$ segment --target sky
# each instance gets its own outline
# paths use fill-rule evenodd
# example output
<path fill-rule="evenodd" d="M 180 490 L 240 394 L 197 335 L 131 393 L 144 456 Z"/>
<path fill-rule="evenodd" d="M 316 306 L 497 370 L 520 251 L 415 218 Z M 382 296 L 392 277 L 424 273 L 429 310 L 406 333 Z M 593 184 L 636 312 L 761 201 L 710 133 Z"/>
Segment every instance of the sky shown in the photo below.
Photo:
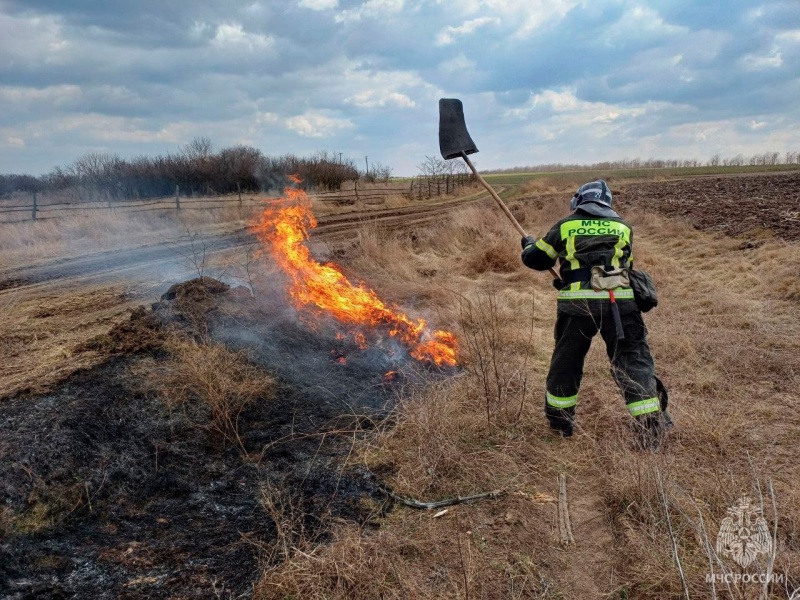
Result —
<path fill-rule="evenodd" d="M 413 175 L 427 156 L 438 156 L 438 99 L 461 98 L 470 134 L 481 152 L 473 157 L 479 170 L 550 163 L 588 163 L 627 158 L 697 158 L 800 149 L 800 0 L 254 0 L 145 0 L 118 2 L 99 0 L 0 0 L 0 173 L 42 174 L 91 152 L 108 152 L 124 157 L 172 153 L 199 136 L 210 138 L 216 149 L 245 143 L 271 155 L 340 152 L 362 167 L 368 162 L 392 166 L 395 175 Z"/>

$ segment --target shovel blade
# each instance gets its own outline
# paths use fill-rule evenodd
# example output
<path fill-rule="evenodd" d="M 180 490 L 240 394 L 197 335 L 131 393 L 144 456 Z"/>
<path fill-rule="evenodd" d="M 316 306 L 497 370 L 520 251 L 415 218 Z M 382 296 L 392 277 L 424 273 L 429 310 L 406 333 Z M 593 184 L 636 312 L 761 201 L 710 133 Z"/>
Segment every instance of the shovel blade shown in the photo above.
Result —
<path fill-rule="evenodd" d="M 471 154 L 479 152 L 468 132 L 465 121 L 462 102 L 457 99 L 441 98 L 439 102 L 439 142 L 441 155 L 446 160 L 459 157 L 463 154 Z"/>

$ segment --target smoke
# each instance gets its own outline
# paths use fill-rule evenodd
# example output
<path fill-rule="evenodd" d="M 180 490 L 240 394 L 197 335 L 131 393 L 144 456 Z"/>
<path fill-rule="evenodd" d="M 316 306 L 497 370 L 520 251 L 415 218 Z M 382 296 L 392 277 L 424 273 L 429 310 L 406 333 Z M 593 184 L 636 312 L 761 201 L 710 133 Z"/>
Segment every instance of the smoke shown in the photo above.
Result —
<path fill-rule="evenodd" d="M 397 340 L 379 328 L 362 328 L 347 326 L 322 313 L 300 312 L 289 302 L 286 277 L 280 272 L 262 269 L 254 298 L 229 292 L 237 301 L 241 297 L 242 307 L 232 308 L 227 302 L 212 315 L 209 330 L 213 339 L 233 348 L 246 351 L 253 360 L 262 365 L 290 387 L 298 402 L 313 402 L 319 405 L 321 413 L 332 415 L 349 414 L 365 411 L 371 414 L 380 413 L 391 406 L 400 386 L 420 383 L 453 371 L 428 367 L 415 360 Z"/>
<path fill-rule="evenodd" d="M 263 164 L 259 164 L 255 170 L 254 175 L 259 185 L 261 191 L 265 192 L 271 192 L 277 190 L 281 191 L 289 185 L 289 181 L 286 173 L 279 172 L 272 168 L 270 168 Z"/>

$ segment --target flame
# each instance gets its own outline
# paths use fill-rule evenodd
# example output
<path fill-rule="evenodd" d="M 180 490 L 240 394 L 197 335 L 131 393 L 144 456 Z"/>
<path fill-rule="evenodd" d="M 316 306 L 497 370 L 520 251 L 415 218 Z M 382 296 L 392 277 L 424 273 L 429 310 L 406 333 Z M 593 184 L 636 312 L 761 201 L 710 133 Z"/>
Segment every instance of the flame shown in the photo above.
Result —
<path fill-rule="evenodd" d="M 439 330 L 431 331 L 424 319 L 413 320 L 380 300 L 375 292 L 361 283 L 354 286 L 333 263 L 321 264 L 312 258 L 305 242 L 308 238 L 308 230 L 316 227 L 317 221 L 312 213 L 307 195 L 301 189 L 287 188 L 285 192 L 289 205 L 281 208 L 274 205 L 265 209 L 252 229 L 260 241 L 266 245 L 279 266 L 292 279 L 289 291 L 296 308 L 323 311 L 345 324 L 383 329 L 409 349 L 410 355 L 420 361 L 433 363 L 439 366 L 455 366 L 457 345 L 453 333 Z M 355 342 L 364 349 L 368 344 L 362 331 L 354 332 Z M 293 178 L 294 183 L 299 183 L 299 179 Z"/>

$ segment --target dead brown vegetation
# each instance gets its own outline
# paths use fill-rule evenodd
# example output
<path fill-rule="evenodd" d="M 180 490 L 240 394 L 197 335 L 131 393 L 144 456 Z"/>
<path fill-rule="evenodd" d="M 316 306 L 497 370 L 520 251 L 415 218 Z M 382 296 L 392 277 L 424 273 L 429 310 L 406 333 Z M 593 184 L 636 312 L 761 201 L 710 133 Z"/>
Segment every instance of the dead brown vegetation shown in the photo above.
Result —
<path fill-rule="evenodd" d="M 248 204 L 240 208 L 233 200 L 227 208 L 147 211 L 129 213 L 110 210 L 75 210 L 60 218 L 6 223 L 1 224 L 3 234 L 0 239 L 0 268 L 32 265 L 56 258 L 65 258 L 112 250 L 130 249 L 150 244 L 176 244 L 188 236 L 200 234 L 209 236 L 245 228 L 247 220 L 261 209 L 258 204 Z"/>
<path fill-rule="evenodd" d="M 138 303 L 130 300 L 134 293 L 147 293 L 148 286 L 105 285 L 101 286 L 69 286 L 60 293 L 47 290 L 20 291 L 10 290 L 0 296 L 0 346 L 5 360 L 0 365 L 0 392 L 3 396 L 26 392 L 38 393 L 46 390 L 55 383 L 64 379 L 77 370 L 93 366 L 106 359 L 112 346 L 109 330 L 116 324 L 126 323 Z M 132 344 L 145 343 L 145 338 L 139 338 L 139 342 L 132 340 Z"/>
<path fill-rule="evenodd" d="M 273 380 L 265 374 L 263 370 L 250 362 L 244 353 L 232 351 L 217 343 L 189 339 L 174 334 L 165 341 L 164 348 L 169 356 L 169 360 L 154 362 L 139 370 L 146 382 L 145 387 L 173 408 L 183 408 L 193 403 L 200 405 L 202 417 L 197 425 L 209 429 L 221 444 L 237 446 L 243 454 L 248 454 L 239 435 L 239 420 L 242 412 L 251 402 L 269 397 L 274 389 Z"/>
<path fill-rule="evenodd" d="M 282 563 L 265 568 L 255 597 L 342 598 L 757 598 L 764 591 L 758 586 L 712 586 L 704 577 L 721 566 L 712 548 L 726 510 L 744 493 L 763 500 L 770 529 L 777 526 L 775 572 L 787 576 L 786 588 L 771 586 L 766 597 L 783 598 L 800 583 L 800 496 L 796 484 L 800 421 L 797 398 L 800 336 L 796 315 L 798 246 L 767 236 L 756 244 L 693 229 L 686 221 L 630 208 L 625 215 L 636 228 L 636 264 L 653 273 L 662 301 L 646 318 L 658 371 L 669 387 L 677 426 L 660 455 L 635 450 L 623 402 L 610 376 L 604 349 L 596 342 L 587 362 L 575 437 L 564 441 L 548 431 L 541 409 L 544 380 L 551 350 L 555 303 L 548 276 L 527 271 L 521 266 L 496 268 L 488 253 L 492 247 L 507 258 L 516 256 L 519 240 L 500 214 L 487 206 L 462 209 L 445 220 L 416 229 L 390 230 L 366 221 L 357 240 L 336 240 L 328 250 L 353 274 L 370 282 L 385 297 L 429 318 L 438 327 L 456 330 L 463 344 L 463 372 L 427 388 L 408 387 L 391 420 L 358 443 L 349 462 L 364 464 L 398 494 L 428 500 L 503 488 L 502 498 L 452 507 L 440 516 L 399 507 L 372 528 L 336 522 L 329 543 L 304 537 L 302 508 L 264 489 L 264 506 L 284 522 Z M 171 358 L 160 375 L 177 408 L 219 397 L 223 390 L 236 391 L 221 406 L 233 408 L 220 427 L 230 444 L 238 405 L 259 392 L 241 356 L 229 356 L 224 349 L 183 340 L 170 347 Z M 9 299 L 9 312 L 24 319 L 0 319 L 12 357 L 2 375 L 17 386 L 11 368 L 43 374 L 72 343 L 62 327 L 47 329 L 46 303 Z M 536 199 L 516 207 L 531 233 L 541 233 L 568 210 L 566 195 L 556 203 Z M 555 511 L 556 479 L 563 472 L 567 477 L 576 546 L 560 546 Z M 38 344 L 39 336 L 54 336 L 35 361 L 20 359 L 23 344 Z M 218 362 L 233 361 L 234 380 L 217 379 Z M 63 311 L 67 297 L 46 300 Z M 771 510 L 770 484 L 774 488 L 777 510 Z M 761 556 L 755 569 L 768 568 Z"/>
<path fill-rule="evenodd" d="M 566 441 L 549 433 L 540 406 L 551 347 L 555 303 L 548 276 L 522 270 L 484 269 L 477 278 L 474 264 L 486 264 L 485 248 L 504 238 L 513 249 L 520 243 L 502 220 L 486 210 L 466 209 L 444 222 L 414 233 L 362 232 L 361 245 L 345 254 L 345 262 L 391 297 L 435 313 L 437 326 L 455 327 L 463 344 L 464 372 L 456 379 L 422 390 L 411 390 L 398 407 L 394 427 L 383 429 L 361 445 L 359 459 L 400 494 L 428 500 L 501 488 L 509 492 L 500 499 L 453 507 L 441 518 L 399 507 L 375 532 L 341 524 L 332 543 L 294 553 L 288 561 L 264 573 L 257 597 L 360 598 L 530 597 L 535 598 L 756 598 L 765 591 L 758 585 L 711 585 L 705 575 L 725 562 L 712 549 L 725 512 L 743 492 L 764 500 L 770 528 L 777 522 L 777 554 L 773 572 L 784 574 L 790 591 L 799 585 L 797 534 L 800 517 L 793 459 L 800 423 L 796 412 L 800 339 L 792 296 L 797 277 L 784 267 L 797 262 L 797 247 L 770 239 L 756 248 L 741 248 L 741 241 L 698 232 L 684 222 L 630 210 L 626 215 L 636 227 L 636 263 L 654 274 L 663 301 L 646 319 L 659 373 L 670 388 L 676 426 L 662 454 L 643 454 L 635 449 L 624 404 L 610 377 L 604 349 L 596 343 L 588 358 L 579 408 L 578 434 Z M 558 473 L 567 473 L 576 547 L 560 547 L 553 500 Z M 561 203 L 532 202 L 524 209 L 528 229 L 541 233 L 567 211 L 565 198 Z M 767 597 L 784 598 L 787 590 L 775 583 Z M 768 481 L 774 486 L 777 511 L 769 509 Z M 686 272 L 703 273 L 696 283 L 686 286 Z M 762 556 L 756 568 L 767 567 Z"/>

